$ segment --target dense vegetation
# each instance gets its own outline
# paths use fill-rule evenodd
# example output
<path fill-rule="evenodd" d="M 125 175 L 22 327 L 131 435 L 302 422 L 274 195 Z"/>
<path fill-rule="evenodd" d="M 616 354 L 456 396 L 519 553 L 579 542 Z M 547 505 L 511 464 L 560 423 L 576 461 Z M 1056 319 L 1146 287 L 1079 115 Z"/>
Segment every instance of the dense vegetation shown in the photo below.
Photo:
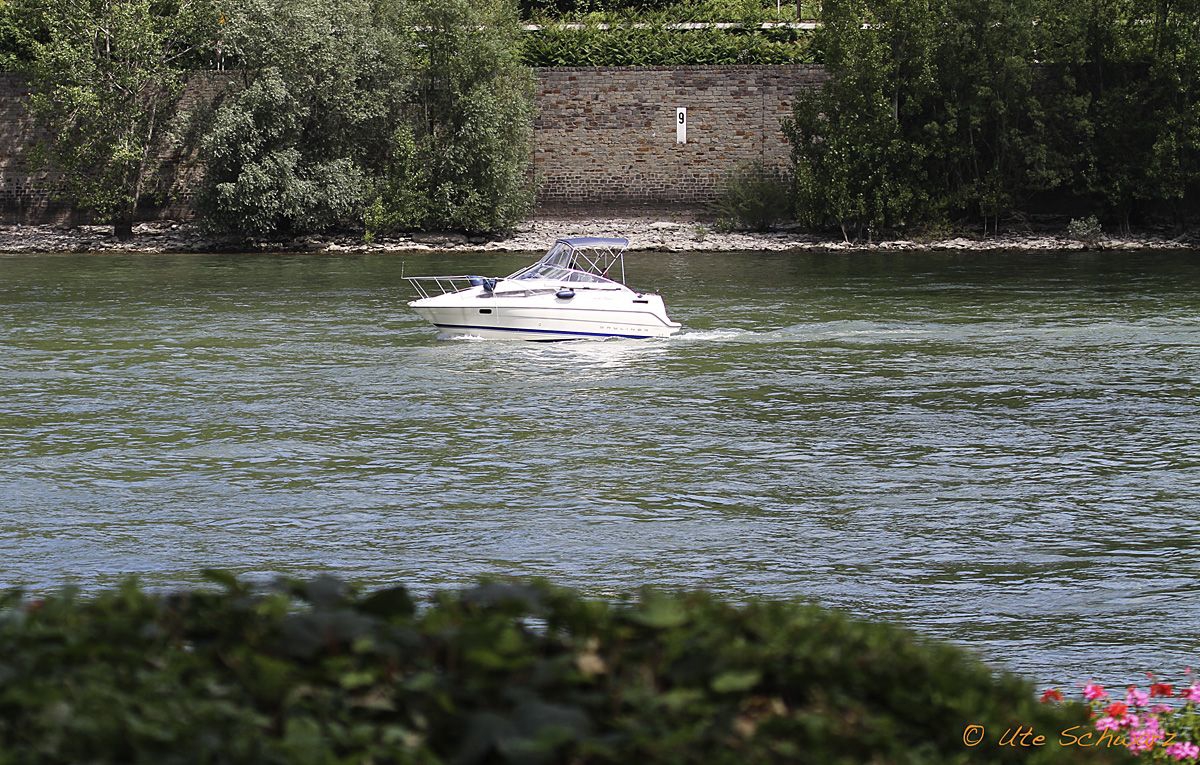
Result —
<path fill-rule="evenodd" d="M 922 0 L 826 0 L 814 46 L 832 77 L 822 92 L 799 100 L 789 132 L 794 146 L 797 214 L 813 227 L 840 226 L 849 237 L 971 219 L 993 229 L 1004 219 L 1030 211 L 1048 197 L 1071 200 L 1084 211 L 1102 212 L 1104 220 L 1127 231 L 1131 221 L 1158 212 L 1183 227 L 1200 202 L 1200 1 L 1191 0 L 1144 3 L 1133 0 Z"/>
<path fill-rule="evenodd" d="M 796 20 L 797 7 L 794 2 L 779 5 L 752 0 L 593 0 L 550 0 L 522 3 L 523 13 L 543 27 L 524 36 L 524 61 L 531 66 L 595 66 L 743 64 L 779 64 L 811 61 L 810 32 L 777 24 Z M 807 19 L 816 14 L 817 4 L 803 2 L 801 10 Z M 735 26 L 688 28 L 686 24 L 716 23 Z"/>
<path fill-rule="evenodd" d="M 331 579 L 283 583 L 272 592 L 255 592 L 227 575 L 213 575 L 222 588 L 158 595 L 132 584 L 85 599 L 69 593 L 37 601 L 13 592 L 0 597 L 0 763 L 338 763 L 655 763 L 1035 763 L 1119 761 L 1120 750 L 1058 747 L 1059 731 L 1087 724 L 1083 705 L 1056 707 L 1036 703 L 1033 688 L 1012 676 L 998 675 L 954 647 L 923 642 L 902 630 L 795 604 L 756 601 L 734 607 L 706 595 L 645 592 L 635 604 L 594 602 L 542 584 L 486 584 L 463 592 L 439 594 L 428 607 L 417 609 L 403 587 L 359 594 Z M 997 738 L 1018 723 L 1048 734 L 1045 747 L 1000 746 Z M 989 738 L 971 750 L 962 741 L 967 724 L 986 726 Z"/>
<path fill-rule="evenodd" d="M 217 230 L 263 235 L 363 226 L 368 237 L 400 230 L 447 228 L 494 233 L 510 228 L 530 207 L 531 78 L 522 65 L 592 65 L 823 62 L 832 77 L 819 93 L 802 93 L 787 129 L 794 148 L 793 194 L 795 217 L 812 228 L 840 228 L 847 238 L 977 224 L 986 232 L 1048 208 L 1089 222 L 1087 236 L 1157 220 L 1183 227 L 1195 221 L 1200 194 L 1200 0 L 920 0 L 830 0 L 800 9 L 823 23 L 815 33 L 760 25 L 794 17 L 796 6 L 749 0 L 523 0 L 445 0 L 0 0 L 0 67 L 29 73 L 36 90 L 30 104 L 52 137 L 42 154 L 67 173 L 70 200 L 127 231 L 137 205 L 164 201 L 151 156 L 166 146 L 193 159 L 205 178 L 198 200 L 205 224 Z M 175 109 L 186 78 L 206 69 L 236 71 L 236 85 L 207 110 L 194 107 L 182 123 Z M 763 226 L 765 206 L 746 194 L 762 178 L 733 178 L 722 217 Z M 737 22 L 736 29 L 681 29 L 679 22 Z M 545 25 L 523 33 L 522 20 Z M 781 179 L 769 179 L 773 199 Z"/>
<path fill-rule="evenodd" d="M 670 22 L 643 21 L 623 23 L 617 22 L 605 27 L 599 22 L 590 22 L 580 27 L 550 26 L 525 38 L 523 61 L 530 66 L 626 66 L 807 63 L 812 60 L 808 43 L 811 33 L 787 28 L 771 29 L 742 28 L 726 29 L 673 29 L 667 26 Z"/>
<path fill-rule="evenodd" d="M 52 137 L 44 147 L 47 160 L 65 171 L 69 201 L 128 232 L 137 206 L 148 201 L 154 154 L 167 148 L 194 159 L 204 173 L 198 200 L 203 222 L 211 229 L 249 234 L 284 234 L 367 225 L 371 233 L 432 228 L 494 233 L 509 228 L 525 214 L 533 198 L 528 173 L 532 104 L 532 75 L 520 62 L 520 29 L 513 4 L 503 0 L 249 0 L 12 0 L 0 6 L 0 39 L 11 65 L 31 76 L 33 112 Z M 184 80 L 202 70 L 230 70 L 230 86 L 214 103 L 178 108 Z"/>
<path fill-rule="evenodd" d="M 767 21 L 803 19 L 816 19 L 821 3 L 817 0 L 791 0 L 777 3 L 770 0 L 518 0 L 522 17 L 537 21 L 596 19 L 630 19 L 652 14 L 660 14 L 672 21 Z"/>
<path fill-rule="evenodd" d="M 14 46 L 28 57 L 24 68 L 34 83 L 29 107 L 52 139 L 36 148 L 51 165 L 63 171 L 66 196 L 92 211 L 102 220 L 114 222 L 118 235 L 129 235 L 136 209 L 156 166 L 152 151 L 171 115 L 186 74 L 175 62 L 192 52 L 190 36 L 197 21 L 194 6 L 184 4 L 162 14 L 146 0 L 116 3 L 105 0 L 51 0 L 27 4 L 13 3 L 5 7 L 5 29 Z"/>

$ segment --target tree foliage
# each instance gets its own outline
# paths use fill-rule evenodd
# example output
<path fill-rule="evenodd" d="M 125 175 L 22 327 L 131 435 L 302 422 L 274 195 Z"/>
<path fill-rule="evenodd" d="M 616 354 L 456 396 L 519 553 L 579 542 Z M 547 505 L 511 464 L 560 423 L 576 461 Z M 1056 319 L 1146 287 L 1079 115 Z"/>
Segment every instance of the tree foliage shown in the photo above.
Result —
<path fill-rule="evenodd" d="M 220 103 L 200 139 L 199 154 L 207 172 L 198 202 L 208 224 L 215 229 L 255 234 L 304 232 L 348 225 L 361 217 L 374 171 L 387 154 L 386 136 L 402 118 L 409 57 L 405 26 L 384 7 L 366 0 L 307 0 L 301 4 L 284 0 L 247 0 L 222 8 L 223 47 L 238 64 L 243 86 Z"/>
<path fill-rule="evenodd" d="M 798 216 L 816 226 L 838 225 L 861 233 L 961 218 L 981 219 L 985 231 L 998 227 L 1001 216 L 1028 208 L 1031 200 L 1049 192 L 1098 203 L 1127 229 L 1130 215 L 1138 209 L 1170 208 L 1181 224 L 1200 193 L 1200 120 L 1200 4 L 1193 0 L 1165 0 L 1150 6 L 1130 0 L 923 0 L 913 3 L 890 0 L 826 0 L 814 46 L 832 78 L 820 93 L 799 98 L 788 130 L 794 146 Z"/>
<path fill-rule="evenodd" d="M 528 167 L 532 156 L 533 76 L 520 62 L 520 30 L 513 5 L 505 0 L 420 0 L 413 9 L 412 28 L 416 30 L 417 54 L 413 61 L 414 78 L 408 101 L 409 119 L 391 133 L 390 153 L 384 165 L 366 221 L 370 232 L 440 228 L 482 232 L 506 231 L 519 221 L 532 205 L 533 186 Z"/>
<path fill-rule="evenodd" d="M 29 28 L 22 17 L 21 8 L 9 0 L 0 0 L 0 72 L 10 72 L 19 71 L 26 66 L 32 54 L 30 49 L 32 41 L 29 34 Z"/>
<path fill-rule="evenodd" d="M 26 67 L 33 89 L 29 105 L 49 137 L 41 147 L 48 162 L 63 173 L 64 193 L 76 206 L 92 210 L 100 220 L 114 223 L 119 234 L 127 234 L 154 166 L 152 152 L 156 141 L 172 115 L 184 76 L 176 61 L 190 49 L 180 30 L 193 22 L 193 0 L 163 3 L 150 0 L 18 0 L 11 9 L 26 27 L 22 42 L 30 51 Z"/>
<path fill-rule="evenodd" d="M 220 103 L 201 141 L 200 154 L 208 172 L 199 201 L 207 222 L 215 229 L 260 234 L 291 233 L 366 224 L 370 233 L 431 228 L 489 232 L 510 228 L 529 208 L 532 187 L 528 176 L 532 99 L 531 76 L 519 63 L 519 28 L 511 5 L 501 0 L 473 3 L 462 0 L 305 0 L 253 0 L 228 6 L 223 45 L 243 73 L 243 88 Z"/>
<path fill-rule="evenodd" d="M 531 204 L 532 77 L 520 63 L 520 30 L 511 1 L 418 0 L 17 0 L 19 25 L 9 24 L 11 7 L 0 4 L 0 40 L 32 77 L 34 111 L 48 134 L 46 157 L 65 177 L 72 202 L 128 229 L 145 194 L 168 125 L 180 151 L 195 158 L 205 172 L 196 198 L 202 219 L 211 229 L 251 235 L 290 234 L 371 224 L 373 230 L 444 228 L 491 232 L 511 227 Z M 225 70 L 232 86 L 207 111 L 194 107 L 183 126 L 171 122 L 184 79 L 198 68 Z M 30 46 L 26 62 L 19 45 Z"/>
<path fill-rule="evenodd" d="M 0 759 L 6 763 L 238 762 L 243 763 L 822 763 L 1071 763 L 1124 761 L 1119 750 L 1060 746 L 1060 731 L 1088 726 L 1083 705 L 1049 706 L 1035 702 L 1034 689 L 1018 677 L 994 672 L 956 647 L 922 641 L 906 631 L 792 603 L 755 601 L 734 606 L 707 595 L 644 591 L 636 602 L 610 605 L 539 583 L 488 583 L 460 592 L 442 592 L 420 610 L 402 586 L 363 594 L 332 579 L 281 582 L 269 592 L 255 591 L 227 574 L 213 573 L 222 588 L 153 595 L 132 584 L 85 599 L 70 592 L 36 601 L 13 591 L 0 596 Z M 1037 748 L 999 745 L 1004 729 L 1030 725 L 1048 740 Z M 967 725 L 985 726 L 988 738 L 973 750 L 963 746 Z"/>

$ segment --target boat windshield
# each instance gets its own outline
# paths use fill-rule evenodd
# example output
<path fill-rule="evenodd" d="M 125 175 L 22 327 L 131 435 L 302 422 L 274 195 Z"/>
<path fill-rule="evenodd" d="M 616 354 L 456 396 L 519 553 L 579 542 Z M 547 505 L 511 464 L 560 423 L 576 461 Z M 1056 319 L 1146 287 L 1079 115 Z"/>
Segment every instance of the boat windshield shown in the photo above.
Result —
<path fill-rule="evenodd" d="M 611 282 L 624 283 L 624 268 L 623 253 L 629 242 L 624 239 L 591 237 L 558 240 L 545 255 L 535 263 L 506 277 L 511 280 L 549 280 L 576 283 L 604 283 Z"/>

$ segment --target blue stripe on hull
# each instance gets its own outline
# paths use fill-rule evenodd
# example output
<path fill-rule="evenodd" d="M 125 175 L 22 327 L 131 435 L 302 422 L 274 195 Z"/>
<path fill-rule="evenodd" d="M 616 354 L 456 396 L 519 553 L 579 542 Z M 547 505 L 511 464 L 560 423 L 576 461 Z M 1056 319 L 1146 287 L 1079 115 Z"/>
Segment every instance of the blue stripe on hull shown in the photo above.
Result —
<path fill-rule="evenodd" d="M 600 333 L 558 330 L 513 328 L 493 326 L 448 324 L 434 323 L 435 327 L 447 329 L 456 329 L 498 331 L 537 334 L 569 335 L 580 337 L 614 337 L 630 339 L 650 339 L 651 335 L 635 335 L 612 333 Z"/>

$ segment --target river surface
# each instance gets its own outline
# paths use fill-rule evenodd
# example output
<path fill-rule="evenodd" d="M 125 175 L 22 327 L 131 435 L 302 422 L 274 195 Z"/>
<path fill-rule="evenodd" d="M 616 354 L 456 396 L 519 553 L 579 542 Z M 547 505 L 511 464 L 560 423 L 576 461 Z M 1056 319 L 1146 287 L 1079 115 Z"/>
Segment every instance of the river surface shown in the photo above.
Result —
<path fill-rule="evenodd" d="M 330 572 L 370 585 L 403 582 L 424 593 L 491 573 L 544 576 L 600 597 L 618 597 L 645 584 L 714 590 L 729 597 L 804 598 L 948 639 L 1042 684 L 1138 680 L 1149 670 L 1174 676 L 1200 661 L 1200 258 L 1197 254 L 638 254 L 627 258 L 631 284 L 661 290 L 684 332 L 669 340 L 533 344 L 442 340 L 405 306 L 404 273 L 508 273 L 530 260 L 509 255 L 0 256 L 0 586 L 98 588 L 132 574 L 161 587 L 196 582 L 203 567 L 224 567 L 252 577 Z"/>

